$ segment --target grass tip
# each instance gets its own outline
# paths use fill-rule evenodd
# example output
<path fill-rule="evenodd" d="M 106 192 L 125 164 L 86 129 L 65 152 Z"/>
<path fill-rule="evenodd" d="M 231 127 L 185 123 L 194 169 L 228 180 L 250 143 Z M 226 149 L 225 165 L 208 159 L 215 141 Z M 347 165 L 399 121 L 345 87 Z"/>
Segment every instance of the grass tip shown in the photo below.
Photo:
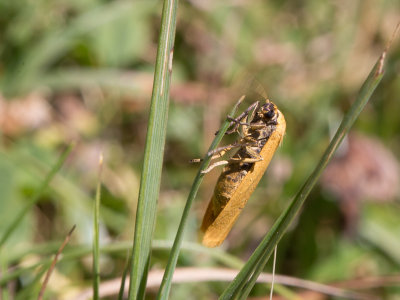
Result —
<path fill-rule="evenodd" d="M 379 59 L 378 66 L 375 73 L 375 77 L 378 77 L 383 74 L 384 70 L 384 61 L 385 63 L 386 54 L 387 52 L 385 48 L 385 51 L 383 51 Z"/>
<path fill-rule="evenodd" d="M 104 156 L 103 158 L 103 154 L 104 153 L 100 152 L 99 157 L 99 166 L 102 166 L 103 164 Z"/>
<path fill-rule="evenodd" d="M 399 21 L 396 26 L 389 41 L 388 42 L 385 49 L 385 52 L 387 52 L 391 46 L 399 31 L 400 27 L 400 21 Z"/>
<path fill-rule="evenodd" d="M 76 228 L 76 224 L 74 224 L 68 234 L 68 236 L 71 236 L 74 231 Z"/>

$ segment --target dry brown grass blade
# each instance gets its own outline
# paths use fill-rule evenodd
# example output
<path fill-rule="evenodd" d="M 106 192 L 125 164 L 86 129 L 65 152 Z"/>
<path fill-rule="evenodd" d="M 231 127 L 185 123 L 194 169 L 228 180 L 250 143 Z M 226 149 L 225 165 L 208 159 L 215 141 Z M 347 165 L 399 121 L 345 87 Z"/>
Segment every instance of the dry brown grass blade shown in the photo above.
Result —
<path fill-rule="evenodd" d="M 47 272 L 43 283 L 37 299 L 40 300 L 42 300 L 44 295 L 44 293 L 51 275 L 54 269 L 59 257 L 63 250 L 70 240 L 72 234 L 76 227 L 76 225 L 74 225 L 67 235 L 62 244 L 58 250 L 54 258 L 50 267 Z"/>
<path fill-rule="evenodd" d="M 370 300 L 378 299 L 376 297 L 363 293 L 352 291 L 332 285 L 323 284 L 311 281 L 288 276 L 280 275 L 275 274 L 274 283 L 304 289 L 320 293 L 326 295 L 340 297 L 347 299 Z M 217 281 L 223 281 L 230 282 L 237 274 L 239 270 L 223 268 L 207 268 L 188 267 L 184 268 L 176 268 L 173 277 L 173 283 L 185 283 Z M 103 282 L 100 286 L 100 298 L 107 297 L 118 294 L 119 291 L 120 277 L 112 280 Z M 150 270 L 146 289 L 157 289 L 161 283 L 163 272 L 163 270 Z M 78 295 L 75 299 L 78 300 L 87 300 L 92 298 L 93 291 L 89 288 Z M 272 274 L 262 273 L 257 280 L 258 283 L 268 283 L 272 282 Z"/>

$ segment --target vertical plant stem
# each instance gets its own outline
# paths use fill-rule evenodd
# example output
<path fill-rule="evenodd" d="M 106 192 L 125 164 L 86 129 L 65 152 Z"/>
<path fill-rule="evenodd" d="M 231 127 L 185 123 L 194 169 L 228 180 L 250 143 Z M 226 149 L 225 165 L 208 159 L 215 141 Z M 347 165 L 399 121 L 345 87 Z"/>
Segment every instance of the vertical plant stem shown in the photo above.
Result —
<path fill-rule="evenodd" d="M 98 180 L 97 184 L 94 209 L 94 219 L 93 223 L 94 228 L 93 243 L 93 272 L 94 276 L 93 285 L 93 299 L 98 300 L 99 298 L 100 275 L 99 258 L 99 218 L 100 203 L 101 195 L 101 188 L 102 182 L 101 178 L 103 163 L 103 155 L 100 153 L 99 162 Z"/>
<path fill-rule="evenodd" d="M 157 201 L 159 192 L 164 151 L 168 113 L 170 80 L 172 69 L 173 49 L 176 25 L 177 0 L 165 0 L 163 7 L 161 26 L 157 55 L 153 88 L 144 157 L 136 216 L 134 241 L 132 255 L 132 264 L 128 299 L 143 299 L 144 297 L 151 251 L 151 244 L 156 220 Z"/>

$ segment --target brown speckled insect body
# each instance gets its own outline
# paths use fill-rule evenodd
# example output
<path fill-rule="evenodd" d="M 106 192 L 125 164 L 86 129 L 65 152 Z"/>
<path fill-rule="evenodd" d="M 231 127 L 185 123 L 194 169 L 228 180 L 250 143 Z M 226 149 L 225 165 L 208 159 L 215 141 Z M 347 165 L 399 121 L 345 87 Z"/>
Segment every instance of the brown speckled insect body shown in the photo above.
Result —
<path fill-rule="evenodd" d="M 239 125 L 242 126 L 243 135 L 240 140 L 230 145 L 216 149 L 211 154 L 218 153 L 213 157 L 220 157 L 227 151 L 234 148 L 240 148 L 228 161 L 218 162 L 208 168 L 205 172 L 210 171 L 214 166 L 221 165 L 226 165 L 218 179 L 214 192 L 207 209 L 202 222 L 201 229 L 204 233 L 202 243 L 206 246 L 211 247 L 215 247 L 221 244 L 225 239 L 251 195 L 255 189 L 266 170 L 271 160 L 274 153 L 281 142 L 285 132 L 286 126 L 285 120 L 283 115 L 271 101 L 267 100 L 260 108 L 258 102 L 254 104 L 244 113 L 237 118 L 233 119 L 231 125 L 235 126 L 230 132 L 237 131 Z M 251 122 L 242 123 L 245 117 L 249 118 L 249 112 L 254 108 L 254 116 Z"/>

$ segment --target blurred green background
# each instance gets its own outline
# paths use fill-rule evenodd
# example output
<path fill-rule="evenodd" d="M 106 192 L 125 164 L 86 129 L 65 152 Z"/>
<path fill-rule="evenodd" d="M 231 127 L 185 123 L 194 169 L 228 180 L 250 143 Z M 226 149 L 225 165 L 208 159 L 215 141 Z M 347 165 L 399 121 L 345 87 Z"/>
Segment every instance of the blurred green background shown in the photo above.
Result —
<path fill-rule="evenodd" d="M 99 152 L 104 152 L 101 237 L 102 244 L 130 241 L 133 236 L 135 213 L 162 5 L 161 1 L 38 0 L 0 1 L 0 232 L 9 224 L 36 190 L 66 144 L 75 140 L 77 145 L 62 170 L 52 182 L 50 188 L 1 250 L 2 260 L 17 266 L 37 261 L 41 256 L 32 252 L 39 246 L 49 250 L 55 241 L 60 243 L 74 223 L 78 225 L 69 248 L 92 242 L 93 201 L 97 179 Z M 400 20 L 400 2 L 391 0 L 343 1 L 247 1 L 241 0 L 209 1 L 180 1 L 175 47 L 167 139 L 155 239 L 173 240 L 186 198 L 198 166 L 189 164 L 190 159 L 203 156 L 223 118 L 242 94 L 247 94 L 247 105 L 267 95 L 286 116 L 287 133 L 266 174 L 222 248 L 245 261 L 277 217 L 312 171 L 338 124 Z M 278 247 L 277 272 L 320 282 L 342 281 L 367 277 L 383 281 L 372 292 L 384 299 L 400 299 L 400 285 L 385 287 L 385 276 L 399 274 L 400 258 L 399 154 L 400 146 L 400 45 L 397 37 L 388 55 L 385 77 L 309 199 L 302 214 Z M 90 286 L 92 277 L 89 257 L 60 263 L 48 287 L 50 299 L 71 299 L 73 293 Z M 219 172 L 215 170 L 206 176 L 196 203 L 186 241 L 197 243 L 197 230 Z M 173 285 L 171 299 L 213 299 L 224 289 L 225 283 Z M 126 251 L 102 256 L 102 280 L 120 277 L 124 266 Z M 184 250 L 178 266 L 225 266 L 206 255 Z M 23 290 L 33 282 L 34 272 L 29 271 L 7 288 L 24 300 Z M 152 268 L 164 268 L 169 251 L 154 250 L 152 260 Z M 259 285 L 251 295 L 267 295 L 267 286 Z"/>

